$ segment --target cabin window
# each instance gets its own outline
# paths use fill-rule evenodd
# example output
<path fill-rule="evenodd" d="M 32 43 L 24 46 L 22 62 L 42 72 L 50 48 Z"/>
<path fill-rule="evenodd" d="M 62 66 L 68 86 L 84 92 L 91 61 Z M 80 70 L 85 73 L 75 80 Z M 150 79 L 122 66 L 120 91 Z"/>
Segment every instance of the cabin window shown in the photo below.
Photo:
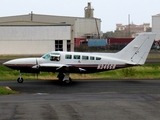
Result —
<path fill-rule="evenodd" d="M 50 59 L 52 61 L 59 61 L 60 59 L 60 54 L 58 53 L 48 53 L 42 56 L 43 59 Z"/>
<path fill-rule="evenodd" d="M 92 56 L 90 56 L 90 60 L 94 60 L 95 58 Z"/>
<path fill-rule="evenodd" d="M 96 60 L 101 60 L 101 58 L 100 57 L 96 57 Z"/>
<path fill-rule="evenodd" d="M 74 55 L 74 59 L 80 59 L 80 55 Z"/>
<path fill-rule="evenodd" d="M 88 56 L 82 56 L 82 60 L 88 60 Z"/>
<path fill-rule="evenodd" d="M 53 61 L 60 61 L 60 54 L 58 53 L 51 53 L 50 56 L 50 60 Z"/>
<path fill-rule="evenodd" d="M 65 55 L 65 58 L 68 59 L 72 59 L 72 55 Z"/>
<path fill-rule="evenodd" d="M 50 59 L 52 61 L 59 61 L 60 60 L 60 56 L 51 56 Z"/>

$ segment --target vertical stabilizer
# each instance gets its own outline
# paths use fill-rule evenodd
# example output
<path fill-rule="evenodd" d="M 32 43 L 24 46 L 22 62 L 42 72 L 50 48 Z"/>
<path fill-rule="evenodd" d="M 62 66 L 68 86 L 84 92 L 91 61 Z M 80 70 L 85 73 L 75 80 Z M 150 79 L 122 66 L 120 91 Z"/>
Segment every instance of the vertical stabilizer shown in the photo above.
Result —
<path fill-rule="evenodd" d="M 116 53 L 117 58 L 118 58 L 122 59 L 126 61 L 126 63 L 131 64 L 137 64 L 141 65 L 144 64 L 148 55 L 150 50 L 155 38 L 156 34 L 148 32 L 149 33 L 145 32 L 147 33 L 141 33 L 133 40 L 124 48 L 120 51 L 121 52 Z"/>

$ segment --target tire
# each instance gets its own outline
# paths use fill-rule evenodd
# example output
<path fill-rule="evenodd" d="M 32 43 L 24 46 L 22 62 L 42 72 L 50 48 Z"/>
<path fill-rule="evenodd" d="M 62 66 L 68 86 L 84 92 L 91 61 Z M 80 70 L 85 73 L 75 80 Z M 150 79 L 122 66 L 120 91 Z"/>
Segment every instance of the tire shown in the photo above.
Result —
<path fill-rule="evenodd" d="M 63 74 L 59 76 L 58 75 L 58 79 L 61 83 L 63 81 L 64 75 Z"/>
<path fill-rule="evenodd" d="M 69 80 L 64 80 L 65 85 L 66 84 L 70 84 L 71 82 L 71 78 L 69 76 Z"/>
<path fill-rule="evenodd" d="M 18 83 L 23 83 L 23 78 L 20 78 L 20 76 L 17 80 Z"/>

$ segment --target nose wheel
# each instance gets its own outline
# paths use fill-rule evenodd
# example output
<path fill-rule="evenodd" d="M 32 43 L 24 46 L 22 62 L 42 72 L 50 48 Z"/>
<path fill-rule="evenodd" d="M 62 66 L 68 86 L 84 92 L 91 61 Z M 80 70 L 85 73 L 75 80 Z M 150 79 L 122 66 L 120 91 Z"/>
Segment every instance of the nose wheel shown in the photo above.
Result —
<path fill-rule="evenodd" d="M 20 72 L 20 76 L 17 80 L 18 83 L 23 83 L 23 79 L 21 75 L 21 74 Z"/>
<path fill-rule="evenodd" d="M 17 80 L 18 83 L 23 83 L 23 78 L 21 77 L 20 76 Z"/>

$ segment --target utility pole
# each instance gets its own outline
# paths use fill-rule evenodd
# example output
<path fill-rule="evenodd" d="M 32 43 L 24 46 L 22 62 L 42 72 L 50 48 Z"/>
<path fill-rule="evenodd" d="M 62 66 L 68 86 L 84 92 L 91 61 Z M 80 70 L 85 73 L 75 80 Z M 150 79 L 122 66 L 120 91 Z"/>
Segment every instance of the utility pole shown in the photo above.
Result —
<path fill-rule="evenodd" d="M 131 37 L 130 30 L 130 13 L 128 16 L 128 37 Z"/>

